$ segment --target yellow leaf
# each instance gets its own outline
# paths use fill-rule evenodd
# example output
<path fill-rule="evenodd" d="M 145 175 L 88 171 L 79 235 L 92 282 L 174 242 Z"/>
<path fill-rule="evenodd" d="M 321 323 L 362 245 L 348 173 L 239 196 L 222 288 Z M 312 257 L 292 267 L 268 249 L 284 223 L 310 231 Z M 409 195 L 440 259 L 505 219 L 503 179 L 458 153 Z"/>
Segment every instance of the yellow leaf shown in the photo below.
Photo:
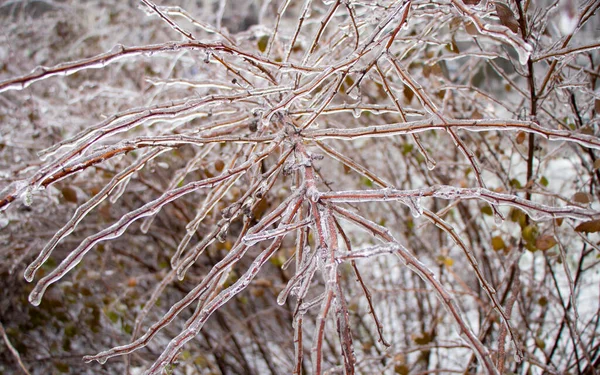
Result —
<path fill-rule="evenodd" d="M 537 347 L 543 350 L 544 350 L 546 346 L 545 347 L 545 342 L 540 338 L 536 338 L 535 341 Z"/>
<path fill-rule="evenodd" d="M 261 52 L 265 52 L 266 49 L 268 44 L 269 38 L 269 36 L 267 35 L 263 35 L 258 41 L 257 45 L 260 51 Z"/>
<path fill-rule="evenodd" d="M 441 264 L 445 265 L 446 267 L 450 267 L 454 264 L 454 260 L 448 256 L 440 255 L 437 257 L 438 262 Z"/>
<path fill-rule="evenodd" d="M 501 236 L 494 236 L 491 241 L 493 250 L 495 251 L 499 251 L 504 249 L 506 246 Z"/>
<path fill-rule="evenodd" d="M 538 230 L 537 232 L 537 227 L 533 225 L 529 225 L 522 229 L 522 238 L 527 242 L 533 243 L 535 240 L 537 236 Z"/>

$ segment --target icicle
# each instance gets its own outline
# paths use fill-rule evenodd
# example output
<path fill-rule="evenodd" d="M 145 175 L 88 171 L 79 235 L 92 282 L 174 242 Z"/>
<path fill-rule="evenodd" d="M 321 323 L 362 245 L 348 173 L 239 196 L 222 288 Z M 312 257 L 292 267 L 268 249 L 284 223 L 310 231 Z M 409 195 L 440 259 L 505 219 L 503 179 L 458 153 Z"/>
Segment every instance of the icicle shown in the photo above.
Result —
<path fill-rule="evenodd" d="M 501 213 L 496 209 L 494 213 L 494 220 L 495 224 L 499 226 L 502 225 L 505 219 Z"/>
<path fill-rule="evenodd" d="M 401 201 L 401 202 L 407 206 L 408 206 L 411 212 L 412 216 L 416 218 L 421 216 L 423 212 L 423 208 L 420 204 L 420 197 L 408 196 L 399 200 Z"/>

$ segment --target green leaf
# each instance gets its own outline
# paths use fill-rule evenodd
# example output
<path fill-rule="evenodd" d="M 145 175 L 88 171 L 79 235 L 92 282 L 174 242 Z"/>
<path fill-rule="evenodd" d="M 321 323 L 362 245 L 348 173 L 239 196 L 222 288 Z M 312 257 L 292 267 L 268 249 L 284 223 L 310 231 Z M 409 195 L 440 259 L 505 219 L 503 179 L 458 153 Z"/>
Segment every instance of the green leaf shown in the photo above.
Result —
<path fill-rule="evenodd" d="M 550 184 L 549 183 L 548 179 L 544 176 L 543 175 L 540 179 L 540 184 L 545 187 L 546 187 Z"/>
<path fill-rule="evenodd" d="M 518 179 L 514 178 L 512 179 L 511 179 L 509 183 L 511 187 L 512 187 L 516 189 L 521 189 L 522 187 L 522 186 Z"/>
<path fill-rule="evenodd" d="M 370 188 L 374 187 L 373 186 L 373 181 L 366 177 L 362 177 L 362 179 L 361 180 L 364 185 Z"/>
<path fill-rule="evenodd" d="M 119 314 L 114 311 L 111 311 L 107 313 L 107 316 L 112 323 L 117 323 L 117 322 L 119 318 Z"/>
<path fill-rule="evenodd" d="M 480 209 L 481 213 L 488 216 L 492 216 L 493 215 L 493 211 L 491 207 L 488 205 L 484 206 Z"/>

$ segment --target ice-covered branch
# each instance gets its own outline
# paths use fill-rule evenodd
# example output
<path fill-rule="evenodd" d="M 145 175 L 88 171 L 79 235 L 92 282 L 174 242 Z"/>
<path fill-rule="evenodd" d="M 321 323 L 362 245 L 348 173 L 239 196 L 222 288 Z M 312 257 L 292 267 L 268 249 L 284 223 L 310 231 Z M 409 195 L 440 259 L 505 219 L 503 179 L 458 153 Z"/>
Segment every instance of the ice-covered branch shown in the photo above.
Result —
<path fill-rule="evenodd" d="M 534 220 L 539 221 L 557 218 L 590 219 L 600 216 L 600 212 L 575 206 L 554 207 L 538 203 L 510 194 L 500 193 L 480 188 L 461 188 L 444 185 L 435 185 L 433 186 L 410 190 L 402 190 L 390 188 L 375 190 L 340 191 L 320 194 L 319 199 L 324 202 L 333 203 L 354 203 L 396 200 L 408 205 L 414 213 L 413 201 L 406 201 L 411 198 L 416 199 L 431 197 L 449 200 L 462 199 L 478 199 L 494 205 L 505 205 L 515 207 L 525 212 Z"/>

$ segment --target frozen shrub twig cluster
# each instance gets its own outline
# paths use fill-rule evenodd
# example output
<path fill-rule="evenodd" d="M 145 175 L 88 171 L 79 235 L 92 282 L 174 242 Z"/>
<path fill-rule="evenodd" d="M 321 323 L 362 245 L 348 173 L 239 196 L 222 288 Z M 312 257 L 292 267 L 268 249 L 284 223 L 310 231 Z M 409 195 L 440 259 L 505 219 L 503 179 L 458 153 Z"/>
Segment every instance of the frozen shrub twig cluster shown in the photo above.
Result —
<path fill-rule="evenodd" d="M 38 69 L 0 82 L 7 102 L 15 95 L 117 65 L 146 64 L 142 105 L 115 112 L 38 154 L 43 162 L 13 177 L 0 196 L 0 208 L 9 210 L 20 201 L 28 207 L 42 194 L 58 194 L 79 205 L 69 220 L 59 228 L 25 270 L 25 280 L 36 281 L 28 300 L 38 306 L 49 288 L 77 268 L 87 254 L 132 231 L 159 238 L 171 265 L 137 311 L 130 342 L 84 358 L 89 362 L 130 354 L 169 336 L 147 368 L 147 375 L 171 371 L 190 342 L 207 330 L 207 321 L 232 301 L 239 301 L 260 274 L 267 275 L 277 304 L 290 310 L 285 320 L 293 329 L 294 354 L 268 346 L 270 338 L 251 340 L 263 358 L 252 370 L 243 349 L 238 349 L 245 372 L 373 373 L 393 369 L 396 373 L 463 372 L 484 373 L 596 373 L 599 361 L 597 292 L 582 275 L 591 274 L 597 284 L 600 172 L 598 131 L 600 44 L 587 37 L 598 33 L 592 19 L 600 3 L 526 1 L 324 1 L 244 3 L 259 22 L 235 34 L 226 29 L 227 1 L 214 3 L 214 23 L 183 9 L 141 0 L 147 13 L 170 28 L 169 40 L 135 46 L 119 46 L 95 56 Z M 45 267 L 55 250 L 104 207 L 128 201 L 138 202 L 112 222 L 90 232 L 52 269 Z M 144 326 L 165 290 L 187 279 L 193 282 L 179 300 L 168 306 L 148 327 Z M 96 188 L 81 204 L 72 191 L 83 175 L 95 180 Z M 179 231 L 165 234 L 160 231 L 166 219 L 179 223 Z M 592 310 L 581 304 L 594 295 Z M 94 81 L 83 78 L 82 91 Z M 212 264 L 201 268 L 206 256 Z M 176 323 L 180 329 L 164 333 Z M 91 170 L 108 172 L 95 177 Z"/>

